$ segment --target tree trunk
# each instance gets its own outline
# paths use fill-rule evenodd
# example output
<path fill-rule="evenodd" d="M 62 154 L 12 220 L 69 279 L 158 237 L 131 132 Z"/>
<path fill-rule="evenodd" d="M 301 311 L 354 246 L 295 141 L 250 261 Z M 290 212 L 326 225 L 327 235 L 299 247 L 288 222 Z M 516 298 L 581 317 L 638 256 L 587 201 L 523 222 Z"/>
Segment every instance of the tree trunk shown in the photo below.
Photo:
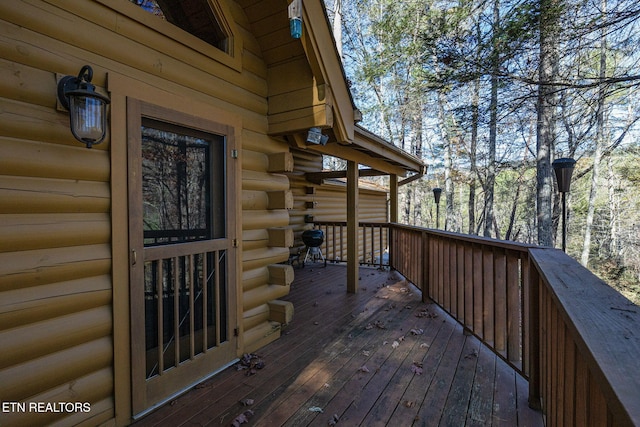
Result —
<path fill-rule="evenodd" d="M 487 175 L 485 183 L 485 207 L 486 211 L 485 216 L 484 237 L 491 237 L 491 230 L 494 225 L 494 196 L 496 169 L 496 151 L 497 129 L 498 93 L 498 75 L 500 63 L 499 41 L 496 32 L 500 25 L 499 0 L 494 0 L 493 15 L 493 25 L 494 29 L 493 40 L 493 48 L 491 58 L 492 75 L 491 76 L 491 92 L 489 110 L 490 115 L 487 168 Z"/>
<path fill-rule="evenodd" d="M 469 152 L 470 168 L 469 186 L 468 207 L 468 234 L 475 234 L 476 225 L 475 214 L 476 179 L 477 171 L 477 144 L 479 120 L 479 97 L 480 83 L 477 78 L 474 82 L 472 105 L 472 123 L 470 148 Z"/>
<path fill-rule="evenodd" d="M 446 204 L 446 208 L 444 226 L 444 230 L 455 229 L 455 217 L 453 200 L 454 198 L 454 188 L 452 176 L 452 159 L 453 155 L 452 150 L 452 142 L 447 128 L 445 107 L 446 103 L 445 95 L 442 91 L 438 91 L 438 117 L 442 140 L 444 144 L 444 177 L 445 185 L 444 192 Z"/>
<path fill-rule="evenodd" d="M 536 160 L 537 178 L 537 220 L 538 244 L 544 246 L 553 246 L 552 219 L 552 196 L 553 182 L 551 166 L 551 153 L 554 147 L 556 123 L 556 89 L 552 83 L 556 80 L 558 65 L 558 54 L 557 41 L 560 30 L 560 13 L 563 5 L 561 0 L 540 0 L 540 42 L 539 46 L 540 52 L 539 78 L 537 112 L 538 117 L 537 126 Z"/>
<path fill-rule="evenodd" d="M 582 252 L 581 257 L 581 264 L 586 267 L 588 266 L 591 243 L 591 234 L 593 226 L 598 185 L 600 165 L 602 157 L 604 142 L 604 114 L 606 93 L 605 86 L 601 83 L 599 88 L 598 99 L 598 105 L 596 113 L 596 148 L 594 156 L 591 181 L 591 186 L 589 195 L 588 206 Z M 602 83 L 606 77 L 606 33 L 604 29 L 601 38 L 600 52 L 599 77 Z M 607 6 L 606 0 L 602 0 L 603 11 L 606 12 Z"/>
<path fill-rule="evenodd" d="M 333 33 L 338 53 L 341 59 L 343 54 L 342 31 L 342 0 L 334 0 L 334 12 L 333 29 Z"/>

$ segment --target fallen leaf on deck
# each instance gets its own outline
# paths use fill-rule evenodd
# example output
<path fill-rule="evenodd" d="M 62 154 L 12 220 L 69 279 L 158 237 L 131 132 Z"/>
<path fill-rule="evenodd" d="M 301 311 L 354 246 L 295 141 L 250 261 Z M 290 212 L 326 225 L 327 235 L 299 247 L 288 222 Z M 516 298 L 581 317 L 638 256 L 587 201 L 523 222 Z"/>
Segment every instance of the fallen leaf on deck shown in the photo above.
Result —
<path fill-rule="evenodd" d="M 370 355 L 370 351 L 366 350 L 363 350 L 362 353 L 364 356 L 369 357 Z"/>
<path fill-rule="evenodd" d="M 411 408 L 415 405 L 415 401 L 406 400 L 403 402 L 405 407 L 410 408 Z"/>
<path fill-rule="evenodd" d="M 328 425 L 331 426 L 335 426 L 337 423 L 339 419 L 338 415 L 336 414 L 335 413 L 329 421 L 328 420 Z"/>
<path fill-rule="evenodd" d="M 366 373 L 368 373 L 371 371 L 365 366 L 367 365 L 365 365 L 361 366 L 358 370 L 358 371 Z"/>
<path fill-rule="evenodd" d="M 313 406 L 309 408 L 309 411 L 314 412 L 322 413 L 323 412 L 322 408 L 315 406 Z"/>
<path fill-rule="evenodd" d="M 477 350 L 473 350 L 473 351 L 465 356 L 465 358 L 473 358 L 478 357 L 478 352 Z"/>
<path fill-rule="evenodd" d="M 421 375 L 423 372 L 423 364 L 420 362 L 418 362 L 414 361 L 411 367 L 411 371 L 415 374 L 417 375 Z"/>
<path fill-rule="evenodd" d="M 399 347 L 399 343 L 398 341 L 394 341 L 392 344 L 392 348 L 396 349 L 397 348 Z"/>
<path fill-rule="evenodd" d="M 239 402 L 244 406 L 250 406 L 254 404 L 254 400 L 252 399 L 246 398 L 248 399 L 243 399 Z"/>
<path fill-rule="evenodd" d="M 411 329 L 410 332 L 413 335 L 422 335 L 424 332 L 424 330 L 419 328 L 413 328 L 415 329 Z"/>
<path fill-rule="evenodd" d="M 248 423 L 250 418 L 254 415 L 254 411 L 248 410 L 238 416 L 233 420 L 232 425 L 234 427 L 239 427 L 241 424 Z"/>
<path fill-rule="evenodd" d="M 422 343 L 420 346 L 420 348 L 426 348 L 430 347 L 430 345 L 426 343 Z"/>
<path fill-rule="evenodd" d="M 257 355 L 252 353 L 248 353 L 243 355 L 240 361 L 236 366 L 236 371 L 247 370 L 245 374 L 246 376 L 250 376 L 256 374 L 258 370 L 265 368 L 265 362 Z"/>
<path fill-rule="evenodd" d="M 383 321 L 382 321 L 379 320 L 372 323 L 368 323 L 365 328 L 367 330 L 373 329 L 374 327 L 380 329 L 386 329 L 386 326 L 385 326 Z"/>
<path fill-rule="evenodd" d="M 429 309 L 424 309 L 415 315 L 416 317 L 423 318 L 436 318 L 439 316 L 435 313 L 432 313 L 427 310 Z"/>

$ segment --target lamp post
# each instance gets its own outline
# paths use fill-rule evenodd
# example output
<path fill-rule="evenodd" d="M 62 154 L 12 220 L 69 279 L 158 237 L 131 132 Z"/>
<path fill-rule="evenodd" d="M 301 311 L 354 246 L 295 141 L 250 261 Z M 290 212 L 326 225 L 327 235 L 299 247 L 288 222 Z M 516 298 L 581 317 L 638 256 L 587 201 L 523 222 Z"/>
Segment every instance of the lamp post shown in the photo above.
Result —
<path fill-rule="evenodd" d="M 566 195 L 570 190 L 571 178 L 576 162 L 573 158 L 560 158 L 553 161 L 552 166 L 554 170 L 558 187 L 558 192 L 562 193 L 562 250 L 566 253 L 566 236 L 567 232 L 566 227 Z"/>
<path fill-rule="evenodd" d="M 436 205 L 436 228 L 439 228 L 439 204 L 442 191 L 442 189 L 440 188 L 433 188 L 433 192 Z"/>

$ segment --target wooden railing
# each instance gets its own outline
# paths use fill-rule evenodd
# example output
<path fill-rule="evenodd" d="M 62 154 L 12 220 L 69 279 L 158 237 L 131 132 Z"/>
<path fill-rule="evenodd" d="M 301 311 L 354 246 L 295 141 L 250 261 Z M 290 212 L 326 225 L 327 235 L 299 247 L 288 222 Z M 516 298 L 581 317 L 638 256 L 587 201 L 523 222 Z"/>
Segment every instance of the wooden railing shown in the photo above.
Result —
<path fill-rule="evenodd" d="M 358 234 L 359 245 L 358 252 L 359 256 L 358 263 L 364 265 L 389 266 L 388 247 L 389 249 L 389 224 L 385 223 L 376 223 L 360 222 Z M 320 248 L 328 261 L 335 262 L 339 262 L 346 261 L 347 247 L 347 243 L 346 222 L 326 221 L 315 221 L 313 227 L 323 230 L 325 237 L 324 241 Z"/>
<path fill-rule="evenodd" d="M 389 257 L 390 265 L 422 290 L 424 300 L 433 300 L 529 380 L 529 401 L 531 406 L 539 406 L 545 415 L 547 425 L 610 425 L 640 425 L 640 309 L 560 250 L 429 229 L 393 224 L 377 224 L 375 230 L 388 230 Z M 374 224 L 361 224 L 362 229 L 373 228 Z M 330 247 L 333 234 L 325 233 Z M 386 240 L 377 235 L 375 241 Z"/>
<path fill-rule="evenodd" d="M 499 241 L 467 235 L 400 225 L 391 225 L 391 265 L 422 290 L 423 298 L 433 300 L 520 372 L 527 376 L 529 361 L 527 347 L 528 325 L 524 320 L 528 313 L 525 302 L 529 291 L 529 268 L 528 249 L 533 246 L 511 242 Z"/>

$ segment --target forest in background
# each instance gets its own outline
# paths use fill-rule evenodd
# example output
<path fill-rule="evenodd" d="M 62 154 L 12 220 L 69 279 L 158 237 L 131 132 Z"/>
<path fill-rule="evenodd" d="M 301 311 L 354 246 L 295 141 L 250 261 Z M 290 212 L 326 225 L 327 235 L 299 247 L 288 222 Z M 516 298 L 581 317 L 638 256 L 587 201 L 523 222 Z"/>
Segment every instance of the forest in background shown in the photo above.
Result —
<path fill-rule="evenodd" d="M 443 188 L 439 226 L 447 230 L 556 247 L 561 245 L 561 203 L 551 165 L 554 159 L 569 157 L 577 161 L 567 199 L 568 215 L 567 253 L 640 305 L 640 63 L 640 5 L 634 0 L 325 0 L 338 47 L 356 104 L 363 114 L 363 126 L 427 162 L 428 176 L 401 188 L 400 222 L 436 228 L 433 188 Z"/>

